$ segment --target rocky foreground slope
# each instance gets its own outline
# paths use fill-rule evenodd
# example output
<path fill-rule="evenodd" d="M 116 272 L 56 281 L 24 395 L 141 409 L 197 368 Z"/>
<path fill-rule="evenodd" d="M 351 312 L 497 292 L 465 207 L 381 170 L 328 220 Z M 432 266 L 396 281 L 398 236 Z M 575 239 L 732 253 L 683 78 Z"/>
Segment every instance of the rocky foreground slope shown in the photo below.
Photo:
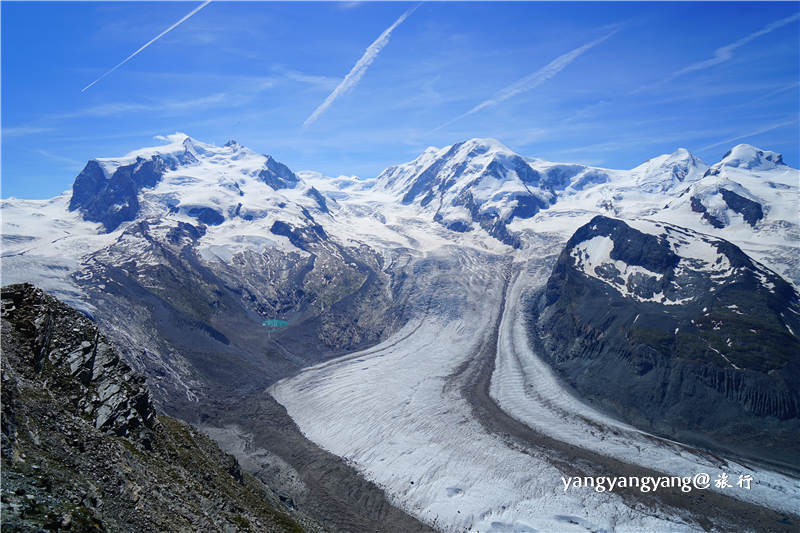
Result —
<path fill-rule="evenodd" d="M 241 470 L 235 458 L 220 451 L 210 439 L 183 422 L 156 413 L 145 380 L 124 363 L 91 320 L 28 284 L 4 287 L 2 293 L 2 531 L 319 531 L 312 521 L 289 509 L 259 482 Z"/>

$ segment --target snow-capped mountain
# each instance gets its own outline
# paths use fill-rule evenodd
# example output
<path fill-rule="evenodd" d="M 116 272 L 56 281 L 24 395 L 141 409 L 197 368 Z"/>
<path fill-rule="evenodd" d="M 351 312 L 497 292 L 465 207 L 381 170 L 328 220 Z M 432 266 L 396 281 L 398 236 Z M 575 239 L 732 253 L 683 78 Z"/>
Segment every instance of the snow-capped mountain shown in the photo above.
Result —
<path fill-rule="evenodd" d="M 778 361 L 797 341 L 795 287 L 800 285 L 797 237 L 798 171 L 783 165 L 779 155 L 742 145 L 710 167 L 682 148 L 625 171 L 523 157 L 492 139 L 474 139 L 443 148 L 429 148 L 412 162 L 388 168 L 375 178 L 327 177 L 312 171 L 297 171 L 231 141 L 220 148 L 175 133 L 162 145 L 89 161 L 69 191 L 51 200 L 2 200 L 3 283 L 32 281 L 94 317 L 131 365 L 146 374 L 159 407 L 198 424 L 210 420 L 255 473 L 280 479 L 304 479 L 311 462 L 275 440 L 249 408 L 259 405 L 259 416 L 277 420 L 288 412 L 309 440 L 347 460 L 357 472 L 386 490 L 390 500 L 425 523 L 456 532 L 469 527 L 556 530 L 569 523 L 653 531 L 705 517 L 705 505 L 690 500 L 656 518 L 641 511 L 638 500 L 598 494 L 553 496 L 548 488 L 532 499 L 518 489 L 542 468 L 556 487 L 561 464 L 588 464 L 587 471 L 607 472 L 606 455 L 646 474 L 679 474 L 709 467 L 708 454 L 642 432 L 587 406 L 547 373 L 563 361 L 541 361 L 528 344 L 539 338 L 553 354 L 586 353 L 631 354 L 631 369 L 657 369 L 658 386 L 693 387 L 699 374 L 708 398 L 725 388 L 720 405 L 753 407 L 753 436 L 763 416 L 791 416 L 796 389 Z M 761 509 L 789 509 L 797 487 L 782 493 L 783 475 L 761 470 L 771 489 L 733 496 Z M 539 333 L 527 330 L 530 295 L 538 291 L 551 297 L 548 317 L 562 316 Z M 625 410 L 626 401 L 616 413 L 649 428 L 680 437 L 680 428 L 704 429 L 683 416 L 676 402 L 669 428 L 656 427 Z M 687 348 L 701 369 L 662 373 L 673 352 L 659 354 L 663 346 Z M 539 441 L 527 441 L 529 428 L 569 446 L 543 452 Z M 782 345 L 763 378 L 758 346 Z M 585 507 L 602 508 L 609 520 L 592 524 L 578 516 Z M 619 310 L 620 326 L 605 334 L 609 309 Z M 709 496 L 739 519 L 754 515 L 741 511 Z M 292 487 L 298 499 L 322 482 Z M 730 519 L 719 514 L 713 524 L 731 530 Z M 592 388 L 575 385 L 592 402 Z M 755 372 L 753 380 L 743 380 L 738 372 Z M 464 470 L 464 479 L 453 479 L 449 472 Z"/>
<path fill-rule="evenodd" d="M 740 144 L 728 152 L 721 161 L 706 170 L 702 177 L 683 190 L 678 199 L 671 202 L 668 209 L 675 210 L 685 210 L 687 203 L 692 211 L 699 214 L 703 221 L 715 228 L 725 228 L 734 225 L 761 229 L 776 224 L 783 226 L 782 222 L 797 222 L 798 206 L 797 202 L 798 172 L 783 163 L 781 155 L 774 152 L 763 151 L 751 146 Z"/>
<path fill-rule="evenodd" d="M 682 184 L 691 183 L 700 179 L 708 167 L 703 161 L 684 148 L 680 148 L 671 154 L 665 154 L 651 159 L 631 170 L 632 175 L 636 175 L 635 184 L 646 192 L 656 193 L 669 191 Z"/>
<path fill-rule="evenodd" d="M 521 245 L 518 236 L 509 233 L 507 225 L 516 219 L 528 219 L 557 202 L 559 196 L 583 189 L 593 184 L 606 182 L 609 178 L 605 172 L 580 165 L 549 163 L 538 159 L 523 158 L 494 139 L 472 139 L 441 149 L 429 148 L 413 162 L 388 168 L 376 178 L 374 188 L 393 193 L 404 204 L 417 205 L 435 221 L 454 231 L 464 232 L 480 227 L 504 243 L 517 247 Z"/>
<path fill-rule="evenodd" d="M 388 168 L 371 183 L 373 190 L 388 193 L 404 204 L 415 206 L 423 217 L 458 232 L 482 230 L 506 244 L 516 247 L 525 246 L 526 235 L 556 232 L 566 241 L 574 230 L 597 214 L 631 219 L 644 217 L 661 220 L 733 241 L 800 287 L 800 262 L 797 256 L 800 227 L 797 220 L 800 172 L 783 164 L 780 155 L 745 145 L 735 146 L 722 160 L 711 167 L 683 148 L 654 158 L 630 170 L 616 170 L 565 163 L 555 163 L 519 155 L 493 139 L 473 139 L 440 149 L 430 147 L 412 162 Z"/>
<path fill-rule="evenodd" d="M 398 318 L 376 313 L 368 318 L 358 317 L 362 300 L 369 301 L 375 311 L 385 297 L 378 288 L 387 284 L 388 276 L 380 272 L 378 253 L 330 238 L 323 226 L 335 224 L 325 197 L 281 163 L 232 142 L 218 148 L 175 133 L 165 145 L 137 150 L 119 158 L 92 159 L 77 177 L 71 191 L 49 201 L 3 200 L 3 228 L 3 283 L 31 281 L 104 322 L 133 365 L 151 376 L 157 400 L 180 412 L 180 398 L 189 405 L 218 389 L 258 390 L 273 379 L 326 354 L 372 342 L 391 329 Z M 290 320 L 290 325 L 267 336 L 262 321 L 272 319 Z M 221 374 L 206 354 L 216 352 L 230 370 Z M 314 351 L 303 348 L 312 343 Z"/>
<path fill-rule="evenodd" d="M 776 273 L 753 261 L 732 243 L 665 223 L 638 220 L 626 222 L 598 215 L 574 234 L 562 252 L 547 285 L 537 317 L 542 351 L 562 377 L 582 392 L 582 396 L 636 425 L 683 441 L 702 442 L 705 437 L 724 443 L 730 449 L 783 461 L 792 461 L 796 445 L 787 435 L 800 430 L 800 359 L 800 341 L 795 333 L 800 330 L 800 294 Z M 787 421 L 776 427 L 770 420 Z M 771 442 L 767 449 L 756 443 Z"/>
<path fill-rule="evenodd" d="M 304 185 L 290 169 L 270 156 L 257 154 L 233 141 L 217 147 L 194 140 L 182 134 L 168 136 L 169 144 L 135 151 L 121 158 L 102 158 L 90 160 L 74 182 L 69 211 L 81 211 L 84 220 L 100 222 L 108 232 L 115 230 L 123 223 L 137 219 L 166 215 L 215 227 L 227 220 L 249 221 L 264 218 L 281 210 L 281 216 L 309 223 L 314 221 L 304 209 L 327 211 L 323 198 L 312 188 Z"/>

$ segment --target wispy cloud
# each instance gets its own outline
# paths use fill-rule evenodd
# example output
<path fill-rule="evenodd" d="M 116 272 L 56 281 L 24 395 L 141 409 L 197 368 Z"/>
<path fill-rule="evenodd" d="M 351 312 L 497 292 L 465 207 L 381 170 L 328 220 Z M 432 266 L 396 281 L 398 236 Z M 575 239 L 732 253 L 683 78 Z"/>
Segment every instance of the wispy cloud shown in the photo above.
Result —
<path fill-rule="evenodd" d="M 634 94 L 663 84 L 673 80 L 678 77 L 691 72 L 707 69 L 730 60 L 734 57 L 734 51 L 739 48 L 749 43 L 757 38 L 770 33 L 784 26 L 800 19 L 800 12 L 771 23 L 761 29 L 746 36 L 732 43 L 716 49 L 712 57 L 706 60 L 696 62 L 674 72 L 663 79 L 636 89 L 630 94 Z"/>
<path fill-rule="evenodd" d="M 774 90 L 760 96 L 749 103 L 753 103 L 769 99 L 774 96 L 790 90 L 796 89 L 800 86 L 800 82 L 796 81 L 790 84 L 780 87 Z"/>
<path fill-rule="evenodd" d="M 107 117 L 139 112 L 153 112 L 174 113 L 213 107 L 228 106 L 232 107 L 243 103 L 245 95 L 232 96 L 225 93 L 218 93 L 208 96 L 192 99 L 141 103 L 119 102 L 106 103 L 48 117 L 52 120 L 59 120 L 83 117 Z"/>
<path fill-rule="evenodd" d="M 81 90 L 82 93 L 116 70 L 126 63 L 145 49 L 162 37 L 187 20 L 210 3 L 212 0 L 205 0 L 203 3 L 191 11 L 186 15 L 138 49 L 127 57 L 122 61 L 89 84 Z"/>
<path fill-rule="evenodd" d="M 71 158 L 58 155 L 42 149 L 39 149 L 35 151 L 40 155 L 55 162 L 57 162 L 68 167 L 81 167 L 84 163 Z"/>
<path fill-rule="evenodd" d="M 304 122 L 303 127 L 306 128 L 318 119 L 333 103 L 338 98 L 354 87 L 360 80 L 380 52 L 389 41 L 391 34 L 413 11 L 417 9 L 418 5 L 413 7 L 404 13 L 373 42 L 366 50 L 362 56 L 341 82 L 315 110 Z"/>
<path fill-rule="evenodd" d="M 53 131 L 54 128 L 46 127 L 33 127 L 24 126 L 20 127 L 11 127 L 2 129 L 2 137 L 16 137 L 28 135 L 33 135 Z"/>
<path fill-rule="evenodd" d="M 723 145 L 729 144 L 733 142 L 751 137 L 771 131 L 784 127 L 797 124 L 799 119 L 790 120 L 772 124 L 744 134 L 728 138 L 712 144 L 703 147 L 697 150 L 699 151 L 703 151 Z"/>
<path fill-rule="evenodd" d="M 475 113 L 485 108 L 496 105 L 522 93 L 529 91 L 541 85 L 555 76 L 581 55 L 609 38 L 619 31 L 619 28 L 602 37 L 577 48 L 558 57 L 545 66 L 513 84 L 501 89 L 490 98 L 480 103 L 468 111 L 437 127 L 433 131 L 439 130 L 459 120 Z"/>
<path fill-rule="evenodd" d="M 342 79 L 326 76 L 310 74 L 285 68 L 277 64 L 273 69 L 273 71 L 277 72 L 281 77 L 291 81 L 324 88 L 327 89 L 332 89 L 341 82 Z"/>

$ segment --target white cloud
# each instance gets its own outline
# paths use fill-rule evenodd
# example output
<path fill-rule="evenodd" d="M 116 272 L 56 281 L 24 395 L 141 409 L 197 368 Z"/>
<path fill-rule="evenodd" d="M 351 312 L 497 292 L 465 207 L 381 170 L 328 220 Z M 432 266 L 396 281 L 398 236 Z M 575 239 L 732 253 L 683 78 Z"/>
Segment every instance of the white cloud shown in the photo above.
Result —
<path fill-rule="evenodd" d="M 759 37 L 767 34 L 800 19 L 800 12 L 790 16 L 771 23 L 763 28 L 744 37 L 732 43 L 719 48 L 714 51 L 714 55 L 709 59 L 693 63 L 672 73 L 665 78 L 659 81 L 639 88 L 633 91 L 632 94 L 661 85 L 687 73 L 707 69 L 722 63 L 728 61 L 734 57 L 734 51 Z"/>
<path fill-rule="evenodd" d="M 507 86 L 496 93 L 490 98 L 482 102 L 466 112 L 443 124 L 433 130 L 436 131 L 449 125 L 456 121 L 473 114 L 487 107 L 493 106 L 505 101 L 521 93 L 534 89 L 555 76 L 586 51 L 603 42 L 619 31 L 618 29 L 602 37 L 577 48 L 558 57 L 542 68 L 511 85 Z"/>
<path fill-rule="evenodd" d="M 145 103 L 113 102 L 97 105 L 70 112 L 48 116 L 49 120 L 61 120 L 85 117 L 108 117 L 139 112 L 154 112 L 173 113 L 196 109 L 205 109 L 215 107 L 234 107 L 247 101 L 251 97 L 247 95 L 229 95 L 224 92 L 188 100 L 175 100 Z"/>
<path fill-rule="evenodd" d="M 306 74 L 301 72 L 290 70 L 284 70 L 283 75 L 289 80 L 310 85 L 322 87 L 328 89 L 333 87 L 341 81 L 337 78 L 325 76 Z"/>
<path fill-rule="evenodd" d="M 304 122 L 303 127 L 306 128 L 318 119 L 333 103 L 338 98 L 356 86 L 365 73 L 367 69 L 372 63 L 383 48 L 389 41 L 391 34 L 418 6 L 415 6 L 404 13 L 371 44 L 354 66 L 341 82 L 315 110 Z"/>
<path fill-rule="evenodd" d="M 18 127 L 2 128 L 2 135 L 5 137 L 15 137 L 29 135 L 33 135 L 53 131 L 54 128 L 44 127 L 33 127 L 21 126 L 23 127 Z"/>
<path fill-rule="evenodd" d="M 61 163 L 63 165 L 70 168 L 75 167 L 81 167 L 84 163 L 71 158 L 58 155 L 42 149 L 39 149 L 35 151 L 42 156 L 55 162 Z"/>
<path fill-rule="evenodd" d="M 766 126 L 745 134 L 725 139 L 721 141 L 702 147 L 697 151 L 703 151 L 723 145 L 729 144 L 733 142 L 751 137 L 777 129 L 787 126 L 793 125 L 798 123 L 798 119 L 785 121 Z"/>
<path fill-rule="evenodd" d="M 212 0 L 205 0 L 202 4 L 191 11 L 186 15 L 138 49 L 112 68 L 103 74 L 81 90 L 82 93 L 119 68 L 142 51 L 181 24 L 209 4 Z"/>

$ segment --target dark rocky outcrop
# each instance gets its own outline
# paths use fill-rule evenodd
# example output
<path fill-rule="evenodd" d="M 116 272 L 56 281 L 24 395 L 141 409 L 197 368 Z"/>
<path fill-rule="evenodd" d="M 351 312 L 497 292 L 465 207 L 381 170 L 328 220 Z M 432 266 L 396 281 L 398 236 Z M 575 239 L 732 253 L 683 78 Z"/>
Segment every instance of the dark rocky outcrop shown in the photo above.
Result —
<path fill-rule="evenodd" d="M 218 210 L 207 207 L 192 207 L 187 210 L 187 214 L 195 218 L 200 222 L 207 225 L 218 225 L 224 222 L 224 217 Z"/>
<path fill-rule="evenodd" d="M 639 427 L 677 439 L 800 468 L 796 445 L 800 432 L 800 329 L 798 293 L 780 277 L 757 264 L 733 244 L 710 238 L 706 240 L 731 267 L 725 277 L 677 254 L 667 245 L 667 239 L 701 239 L 701 235 L 665 225 L 664 236 L 640 232 L 621 221 L 597 216 L 574 234 L 561 254 L 543 293 L 530 304 L 532 338 L 536 349 L 554 367 L 558 374 L 590 402 Z M 590 275 L 578 265 L 574 247 L 598 235 L 613 239 L 612 262 L 599 265 Z M 621 279 L 617 261 L 641 266 L 656 275 L 629 274 L 627 281 Z"/>
<path fill-rule="evenodd" d="M 746 222 L 755 228 L 756 223 L 763 218 L 763 210 L 761 205 L 757 202 L 748 199 L 734 192 L 724 188 L 720 188 L 719 191 L 723 199 L 730 209 L 742 215 Z"/>
<path fill-rule="evenodd" d="M 296 227 L 279 220 L 274 222 L 270 230 L 273 234 L 287 237 L 293 245 L 301 249 L 306 250 L 311 243 L 318 243 L 328 238 L 321 225 L 314 224 L 304 227 Z"/>
<path fill-rule="evenodd" d="M 719 229 L 725 227 L 725 224 L 716 217 L 710 213 L 708 211 L 706 207 L 698 197 L 694 196 L 690 198 L 691 204 L 691 209 L 695 212 L 702 213 L 702 218 L 708 222 L 714 227 Z"/>
<path fill-rule="evenodd" d="M 129 437 L 140 441 L 144 447 L 149 447 L 152 431 L 157 423 L 155 410 L 143 376 L 137 374 L 121 360 L 104 336 L 99 333 L 96 325 L 87 318 L 30 285 L 18 285 L 4 288 L 2 294 L 4 337 L 13 336 L 17 345 L 31 357 L 26 362 L 42 379 L 51 383 L 50 388 L 69 395 L 74 407 L 86 417 L 94 427 L 121 437 Z"/>
<path fill-rule="evenodd" d="M 164 415 L 157 415 L 143 378 L 131 370 L 119 357 L 92 321 L 29 284 L 2 288 L 2 531 L 286 531 L 321 530 L 314 522 L 289 509 L 258 481 L 243 472 L 234 458 L 224 453 L 208 438 L 186 424 Z"/>
<path fill-rule="evenodd" d="M 300 179 L 285 165 L 277 161 L 268 155 L 264 167 L 258 174 L 258 179 L 276 190 L 287 188 L 294 188 Z"/>
<path fill-rule="evenodd" d="M 471 191 L 465 190 L 453 201 L 453 205 L 462 206 L 469 210 L 472 220 L 478 223 L 488 234 L 506 244 L 515 248 L 519 248 L 521 244 L 519 236 L 508 231 L 506 224 L 507 220 L 502 219 L 496 212 L 480 212 L 480 207 L 475 201 Z M 533 216 L 538 209 L 537 209 L 529 216 Z"/>
<path fill-rule="evenodd" d="M 330 212 L 328 208 L 326 200 L 322 194 L 315 188 L 311 187 L 305 194 L 313 199 L 314 199 L 318 206 L 321 212 L 326 213 Z"/>
<path fill-rule="evenodd" d="M 138 157 L 136 162 L 118 167 L 111 176 L 107 177 L 101 165 L 95 160 L 89 161 L 84 169 L 78 176 L 73 185 L 73 194 L 69 206 L 69 211 L 80 210 L 85 220 L 102 223 L 107 233 L 115 230 L 121 223 L 135 219 L 139 212 L 138 194 L 142 188 L 155 186 L 161 179 L 168 166 L 164 159 L 154 156 L 148 160 Z"/>

